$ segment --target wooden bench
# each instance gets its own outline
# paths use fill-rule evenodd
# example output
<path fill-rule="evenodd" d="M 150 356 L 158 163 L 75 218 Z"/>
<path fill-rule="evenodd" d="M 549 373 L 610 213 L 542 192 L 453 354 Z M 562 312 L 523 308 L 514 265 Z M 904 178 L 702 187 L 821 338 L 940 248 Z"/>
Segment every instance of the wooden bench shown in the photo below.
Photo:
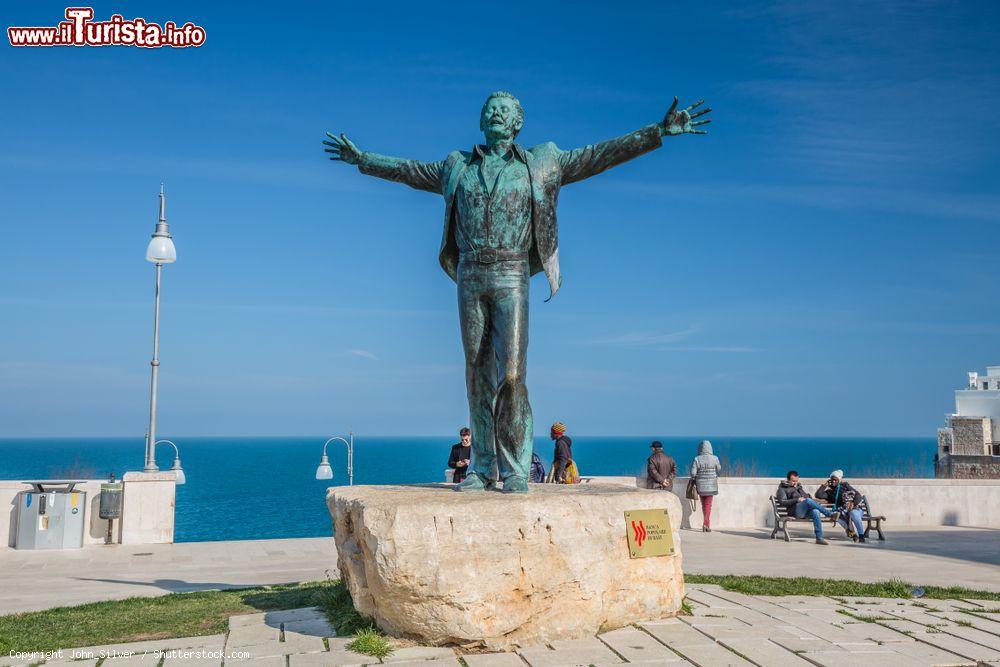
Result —
<path fill-rule="evenodd" d="M 773 514 L 774 528 L 771 534 L 773 540 L 779 531 L 783 532 L 785 542 L 791 541 L 786 527 L 789 522 L 800 522 L 812 524 L 812 519 L 811 515 L 799 519 L 793 513 L 789 514 L 786 508 L 778 503 L 776 498 L 773 494 L 770 498 Z M 862 510 L 862 520 L 866 526 L 863 537 L 868 538 L 870 531 L 874 528 L 880 541 L 886 541 L 880 524 L 887 519 L 883 516 L 874 515 L 871 511 L 867 497 L 862 496 L 857 508 Z M 820 503 L 826 508 L 832 510 L 834 506 L 830 503 Z M 842 515 L 841 519 L 848 520 L 847 515 Z"/>

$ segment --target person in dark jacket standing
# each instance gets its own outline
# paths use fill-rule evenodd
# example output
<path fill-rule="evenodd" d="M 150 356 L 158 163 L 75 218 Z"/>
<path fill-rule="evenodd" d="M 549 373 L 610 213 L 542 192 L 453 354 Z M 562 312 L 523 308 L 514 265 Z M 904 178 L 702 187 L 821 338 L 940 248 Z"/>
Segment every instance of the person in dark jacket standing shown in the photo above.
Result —
<path fill-rule="evenodd" d="M 830 544 L 823 538 L 822 517 L 833 517 L 831 522 L 836 523 L 839 513 L 828 509 L 816 501 L 802 488 L 797 471 L 792 470 L 787 473 L 786 480 L 780 482 L 776 495 L 776 502 L 787 510 L 787 514 L 799 518 L 805 518 L 811 516 L 814 526 L 816 544 L 826 545 Z"/>
<path fill-rule="evenodd" d="M 566 470 L 572 459 L 571 447 L 572 443 L 571 439 L 565 435 L 568 426 L 561 422 L 555 422 L 552 426 L 550 432 L 550 438 L 555 441 L 555 445 L 553 461 L 553 482 L 558 483 L 566 483 Z"/>
<path fill-rule="evenodd" d="M 652 452 L 647 461 L 647 488 L 651 489 L 672 490 L 674 479 L 677 473 L 677 467 L 674 459 L 663 452 L 663 444 L 659 441 L 653 441 L 650 445 Z"/>
<path fill-rule="evenodd" d="M 471 430 L 467 427 L 463 427 L 460 431 L 460 442 L 453 445 L 450 454 L 448 464 L 449 468 L 454 469 L 452 482 L 457 483 L 463 482 L 468 472 L 471 456 Z"/>
<path fill-rule="evenodd" d="M 840 515 L 847 515 L 847 521 L 841 516 L 840 523 L 847 530 L 847 534 L 861 543 L 866 543 L 862 521 L 862 512 L 859 507 L 861 500 L 861 494 L 853 487 L 843 480 L 844 472 L 838 469 L 831 472 L 830 477 L 817 491 L 816 498 L 832 503 L 835 510 L 839 511 Z M 849 519 L 851 525 L 847 524 Z"/>

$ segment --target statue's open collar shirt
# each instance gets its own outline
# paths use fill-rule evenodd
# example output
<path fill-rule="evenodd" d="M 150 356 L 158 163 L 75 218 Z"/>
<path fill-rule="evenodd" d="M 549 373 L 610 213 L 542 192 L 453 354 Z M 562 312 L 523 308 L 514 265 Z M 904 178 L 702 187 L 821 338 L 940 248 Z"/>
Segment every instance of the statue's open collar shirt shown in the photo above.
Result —
<path fill-rule="evenodd" d="M 460 253 L 482 248 L 524 252 L 526 257 L 531 245 L 531 230 L 532 198 L 530 176 L 524 150 L 514 143 L 494 183 L 487 182 L 483 169 L 487 148 L 481 144 L 473 147 L 468 165 L 461 177 L 456 194 L 455 204 L 457 208 L 456 240 Z"/>

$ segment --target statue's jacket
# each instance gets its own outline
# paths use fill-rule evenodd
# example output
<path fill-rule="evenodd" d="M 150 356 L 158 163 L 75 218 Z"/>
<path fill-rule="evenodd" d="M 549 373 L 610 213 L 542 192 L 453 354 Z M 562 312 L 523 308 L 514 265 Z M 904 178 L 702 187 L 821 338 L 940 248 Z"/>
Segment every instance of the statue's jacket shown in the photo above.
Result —
<path fill-rule="evenodd" d="M 533 238 L 529 258 L 531 276 L 544 270 L 551 290 L 550 299 L 557 292 L 562 282 L 559 267 L 558 237 L 556 208 L 561 186 L 583 180 L 661 146 L 660 124 L 652 124 L 623 136 L 565 152 L 550 141 L 526 150 L 516 143 L 514 149 L 527 166 L 531 185 Z M 442 194 L 446 202 L 443 234 L 439 256 L 440 263 L 445 272 L 457 282 L 459 250 L 454 237 L 456 207 L 454 201 L 462 174 L 472 161 L 473 152 L 453 151 L 442 161 L 424 162 L 366 152 L 362 153 L 358 166 L 362 173 L 403 183 L 417 189 Z"/>

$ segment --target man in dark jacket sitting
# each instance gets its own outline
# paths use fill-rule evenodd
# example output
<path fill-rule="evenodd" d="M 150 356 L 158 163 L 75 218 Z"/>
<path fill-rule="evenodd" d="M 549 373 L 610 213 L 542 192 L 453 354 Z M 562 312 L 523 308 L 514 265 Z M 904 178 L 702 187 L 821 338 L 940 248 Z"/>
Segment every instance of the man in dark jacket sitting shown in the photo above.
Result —
<path fill-rule="evenodd" d="M 841 517 L 840 522 L 845 528 L 850 536 L 862 544 L 866 542 L 862 521 L 862 512 L 860 508 L 862 496 L 855 488 L 843 480 L 844 472 L 838 469 L 831 472 L 830 477 L 817 491 L 816 497 L 832 504 L 839 514 L 846 515 L 851 525 Z"/>
<path fill-rule="evenodd" d="M 780 482 L 776 495 L 776 502 L 787 510 L 787 514 L 799 518 L 812 517 L 817 544 L 826 545 L 830 544 L 823 537 L 822 521 L 821 516 L 833 517 L 832 521 L 836 523 L 839 513 L 829 510 L 812 498 L 802 487 L 797 471 L 792 470 L 787 473 L 786 480 Z"/>
<path fill-rule="evenodd" d="M 663 444 L 659 441 L 652 441 L 651 446 L 652 453 L 647 460 L 647 488 L 671 491 L 673 487 L 673 481 L 677 473 L 677 467 L 674 459 L 663 452 Z"/>

